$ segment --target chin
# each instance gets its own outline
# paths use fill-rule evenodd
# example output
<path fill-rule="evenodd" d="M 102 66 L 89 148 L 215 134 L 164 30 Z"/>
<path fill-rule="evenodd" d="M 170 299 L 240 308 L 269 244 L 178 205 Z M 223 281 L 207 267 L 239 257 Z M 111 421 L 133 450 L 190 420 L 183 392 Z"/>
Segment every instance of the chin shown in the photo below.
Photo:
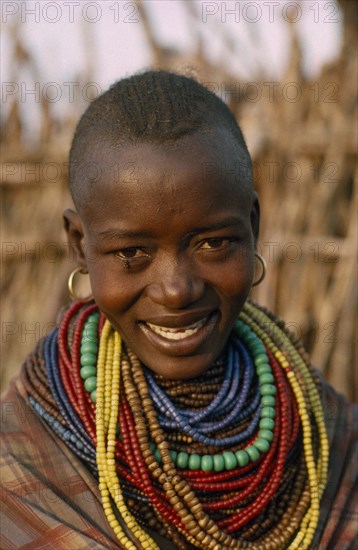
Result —
<path fill-rule="evenodd" d="M 160 360 L 156 362 L 152 361 L 147 362 L 142 360 L 142 362 L 149 370 L 162 377 L 169 380 L 186 380 L 198 377 L 208 370 L 216 360 L 216 356 L 210 357 L 196 356 L 198 357 L 178 357 L 174 358 L 170 357 Z"/>

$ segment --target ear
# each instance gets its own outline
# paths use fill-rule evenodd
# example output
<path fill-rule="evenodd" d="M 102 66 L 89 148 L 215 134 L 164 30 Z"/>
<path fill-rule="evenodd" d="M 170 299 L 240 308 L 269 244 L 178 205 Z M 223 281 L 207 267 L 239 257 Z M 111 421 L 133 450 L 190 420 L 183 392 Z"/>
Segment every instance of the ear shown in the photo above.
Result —
<path fill-rule="evenodd" d="M 254 192 L 253 202 L 252 205 L 250 217 L 251 220 L 252 232 L 253 230 L 255 249 L 256 247 L 259 235 L 260 217 L 260 206 L 258 196 L 256 192 Z"/>
<path fill-rule="evenodd" d="M 63 214 L 64 226 L 68 239 L 70 259 L 76 263 L 80 267 L 88 273 L 87 263 L 84 252 L 83 246 L 84 232 L 82 223 L 78 213 L 70 209 L 66 209 Z"/>

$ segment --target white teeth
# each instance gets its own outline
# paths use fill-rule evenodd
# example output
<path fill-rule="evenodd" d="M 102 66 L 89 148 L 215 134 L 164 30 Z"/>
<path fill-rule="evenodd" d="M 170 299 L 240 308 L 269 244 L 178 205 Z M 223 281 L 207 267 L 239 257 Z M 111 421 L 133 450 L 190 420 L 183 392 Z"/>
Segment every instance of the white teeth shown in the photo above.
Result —
<path fill-rule="evenodd" d="M 180 328 L 175 328 L 161 327 L 157 325 L 150 323 L 146 323 L 149 328 L 154 332 L 159 335 L 165 338 L 173 340 L 181 340 L 186 338 L 196 333 L 199 329 L 203 327 L 207 321 L 208 317 L 203 319 L 186 327 Z"/>

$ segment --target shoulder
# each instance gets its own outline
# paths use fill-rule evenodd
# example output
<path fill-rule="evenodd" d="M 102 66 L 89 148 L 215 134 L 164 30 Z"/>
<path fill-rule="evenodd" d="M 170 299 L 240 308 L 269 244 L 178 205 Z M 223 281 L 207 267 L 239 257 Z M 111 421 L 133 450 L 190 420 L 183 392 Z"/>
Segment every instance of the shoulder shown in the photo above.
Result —
<path fill-rule="evenodd" d="M 1 478 L 0 505 L 2 530 L 1 537 L 1 546 L 8 549 L 23 548 L 54 548 L 66 550 L 70 548 L 92 548 L 100 550 L 106 548 L 119 548 L 108 528 L 101 504 L 97 483 L 88 470 L 43 423 L 27 402 L 22 383 L 19 379 L 12 383 L 11 388 L 1 398 L 1 446 L 0 459 L 2 474 Z"/>
<path fill-rule="evenodd" d="M 10 388 L 5 393 L 1 395 L 0 403 L 1 419 L 1 439 L 2 443 L 0 451 L 0 455 L 3 459 L 9 454 L 13 457 L 21 455 L 26 448 L 36 437 L 36 429 L 41 429 L 40 421 L 29 406 L 25 398 L 26 393 L 20 379 L 16 379 L 11 382 Z"/>
<path fill-rule="evenodd" d="M 327 382 L 321 379 L 322 396 L 323 408 L 328 436 L 330 443 L 330 452 L 334 454 L 337 458 L 348 453 L 357 442 L 358 430 L 358 405 L 350 401 L 343 395 L 339 393 Z"/>
<path fill-rule="evenodd" d="M 330 457 L 328 479 L 322 502 L 320 520 L 320 528 L 322 532 L 320 548 L 351 548 L 358 534 L 357 530 L 358 518 L 357 500 L 354 496 L 357 489 L 358 470 L 357 465 L 358 415 L 358 405 L 352 403 L 326 382 L 322 380 L 322 396 L 325 419 L 330 445 Z"/>

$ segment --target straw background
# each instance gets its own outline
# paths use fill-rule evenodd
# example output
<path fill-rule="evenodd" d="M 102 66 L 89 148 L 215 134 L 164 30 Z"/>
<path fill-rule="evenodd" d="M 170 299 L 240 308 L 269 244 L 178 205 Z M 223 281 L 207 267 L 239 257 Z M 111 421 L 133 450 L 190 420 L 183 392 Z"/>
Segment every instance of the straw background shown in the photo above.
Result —
<path fill-rule="evenodd" d="M 237 89 L 228 101 L 243 129 L 253 156 L 256 188 L 261 201 L 262 221 L 259 249 L 269 263 L 266 280 L 252 292 L 252 297 L 284 318 L 293 332 L 301 336 L 311 355 L 313 363 L 337 389 L 357 401 L 356 340 L 356 314 L 357 158 L 356 153 L 357 83 L 357 2 L 340 1 L 345 16 L 343 46 L 337 61 L 324 67 L 314 82 L 307 79 L 302 72 L 302 56 L 294 24 L 290 25 L 291 46 L 288 68 L 280 80 L 280 90 L 290 83 L 296 83 L 303 95 L 296 102 L 287 100 L 281 92 L 272 98 L 263 73 L 255 79 L 257 86 L 246 87 L 240 75 L 233 77 L 220 67 L 212 65 L 201 49 L 199 39 L 196 53 L 189 58 L 179 51 L 168 51 L 161 46 L 150 18 L 150 2 L 138 2 L 138 10 L 152 56 L 152 67 L 188 71 L 205 83 L 225 83 L 227 89 Z M 61 305 L 67 303 L 67 277 L 75 266 L 69 261 L 65 235 L 62 226 L 62 210 L 71 203 L 67 188 L 66 161 L 70 138 L 79 114 L 79 106 L 71 106 L 66 117 L 59 119 L 53 114 L 51 104 L 42 99 L 40 136 L 36 148 L 29 147 L 24 137 L 24 128 L 19 101 L 14 97 L 2 126 L 1 228 L 2 234 L 2 352 L 1 389 L 5 388 L 38 338 L 50 330 Z M 12 51 L 15 81 L 23 67 L 35 75 L 37 66 L 23 42 L 17 25 L 12 28 Z M 192 9 L 193 34 L 197 29 L 196 13 L 190 1 L 186 9 Z M 92 79 L 90 63 L 81 76 L 84 82 Z M 262 94 L 259 102 L 254 99 L 258 88 Z M 61 166 L 61 177 L 57 174 L 55 166 Z M 294 88 L 285 87 L 286 92 L 294 93 Z"/>

